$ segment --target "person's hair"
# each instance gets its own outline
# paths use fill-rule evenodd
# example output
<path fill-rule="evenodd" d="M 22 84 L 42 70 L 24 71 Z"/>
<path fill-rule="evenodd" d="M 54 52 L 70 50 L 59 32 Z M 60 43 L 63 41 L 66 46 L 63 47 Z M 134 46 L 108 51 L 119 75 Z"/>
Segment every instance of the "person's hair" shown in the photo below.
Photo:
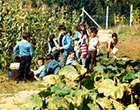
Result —
<path fill-rule="evenodd" d="M 20 59 L 17 55 L 14 59 L 14 62 L 20 62 Z"/>
<path fill-rule="evenodd" d="M 69 30 L 65 33 L 70 33 L 70 37 L 72 35 L 72 31 L 70 30 Z"/>
<path fill-rule="evenodd" d="M 91 33 L 95 32 L 96 35 L 98 32 L 97 28 L 95 27 L 90 27 Z"/>
<path fill-rule="evenodd" d="M 46 60 L 52 60 L 53 58 L 54 57 L 50 54 L 49 53 L 46 57 Z"/>
<path fill-rule="evenodd" d="M 84 24 L 80 24 L 80 26 L 84 26 L 82 27 L 86 28 Z"/>
<path fill-rule="evenodd" d="M 60 25 L 58 29 L 59 29 L 59 31 L 63 29 L 64 30 L 66 30 L 66 27 L 64 25 Z"/>
<path fill-rule="evenodd" d="M 79 25 L 76 26 L 76 31 L 79 31 L 79 33 L 81 29 Z"/>
<path fill-rule="evenodd" d="M 27 39 L 29 37 L 30 39 L 31 35 L 29 32 L 24 32 L 23 35 L 23 39 Z"/>
<path fill-rule="evenodd" d="M 112 38 L 115 37 L 117 38 L 119 36 L 115 33 L 113 33 L 112 36 Z"/>
<path fill-rule="evenodd" d="M 39 57 L 38 60 L 42 60 L 42 61 L 44 65 L 44 57 Z"/>
<path fill-rule="evenodd" d="M 55 35 L 53 34 L 49 36 L 49 39 L 52 40 L 55 38 Z"/>
<path fill-rule="evenodd" d="M 84 36 L 86 34 L 88 38 L 87 30 L 83 29 L 85 30 L 81 30 L 83 33 Z"/>
<path fill-rule="evenodd" d="M 75 55 L 75 51 L 72 49 L 73 50 L 70 50 L 69 54 L 70 56 L 73 52 Z"/>

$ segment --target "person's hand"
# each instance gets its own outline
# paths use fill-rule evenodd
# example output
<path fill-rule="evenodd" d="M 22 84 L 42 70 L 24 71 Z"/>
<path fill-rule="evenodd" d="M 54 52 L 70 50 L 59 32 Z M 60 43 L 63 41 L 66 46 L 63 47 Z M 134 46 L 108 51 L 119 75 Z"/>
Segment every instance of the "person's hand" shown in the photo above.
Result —
<path fill-rule="evenodd" d="M 59 50 L 62 50 L 63 48 L 64 47 L 59 47 Z"/>
<path fill-rule="evenodd" d="M 57 41 L 57 38 L 53 38 L 54 41 Z"/>

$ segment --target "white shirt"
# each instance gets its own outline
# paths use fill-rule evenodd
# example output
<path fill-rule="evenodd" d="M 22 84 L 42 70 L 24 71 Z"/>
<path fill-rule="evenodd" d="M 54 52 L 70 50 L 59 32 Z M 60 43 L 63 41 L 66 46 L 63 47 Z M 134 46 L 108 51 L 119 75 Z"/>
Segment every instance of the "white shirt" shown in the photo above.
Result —
<path fill-rule="evenodd" d="M 97 49 L 98 38 L 97 37 L 93 37 L 90 41 L 89 39 L 89 44 L 88 51 L 94 50 Z"/>

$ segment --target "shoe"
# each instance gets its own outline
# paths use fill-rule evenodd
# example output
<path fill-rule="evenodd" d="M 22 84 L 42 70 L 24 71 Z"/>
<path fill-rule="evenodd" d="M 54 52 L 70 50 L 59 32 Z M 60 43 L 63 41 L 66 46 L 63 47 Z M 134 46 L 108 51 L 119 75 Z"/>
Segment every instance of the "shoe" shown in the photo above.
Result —
<path fill-rule="evenodd" d="M 25 78 L 23 80 L 25 84 L 27 82 Z"/>
<path fill-rule="evenodd" d="M 19 79 L 16 79 L 15 82 L 17 85 L 19 83 Z"/>

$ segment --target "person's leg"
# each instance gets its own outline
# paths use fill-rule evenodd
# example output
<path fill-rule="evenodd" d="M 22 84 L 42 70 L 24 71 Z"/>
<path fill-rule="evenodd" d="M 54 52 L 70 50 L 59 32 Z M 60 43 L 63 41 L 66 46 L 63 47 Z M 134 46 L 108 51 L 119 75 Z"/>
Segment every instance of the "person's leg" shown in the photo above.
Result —
<path fill-rule="evenodd" d="M 89 66 L 91 58 L 90 52 L 88 52 L 88 54 L 86 58 L 86 67 L 89 71 Z"/>
<path fill-rule="evenodd" d="M 67 58 L 67 56 L 65 52 L 61 53 L 60 54 L 60 65 L 62 69 L 64 66 L 65 66 Z"/>
<path fill-rule="evenodd" d="M 91 69 L 93 69 L 96 65 L 96 58 L 97 50 L 95 50 L 91 52 Z"/>
<path fill-rule="evenodd" d="M 82 57 L 82 64 L 85 68 L 86 64 L 86 58 L 84 57 Z"/>
<path fill-rule="evenodd" d="M 59 50 L 54 50 L 56 51 L 52 52 L 53 58 L 57 61 L 58 61 L 59 55 L 60 54 Z"/>
<path fill-rule="evenodd" d="M 28 79 L 28 75 L 31 62 L 31 57 L 29 56 L 27 56 L 23 59 L 25 60 L 24 71 L 24 81 L 26 84 L 26 79 Z"/>

